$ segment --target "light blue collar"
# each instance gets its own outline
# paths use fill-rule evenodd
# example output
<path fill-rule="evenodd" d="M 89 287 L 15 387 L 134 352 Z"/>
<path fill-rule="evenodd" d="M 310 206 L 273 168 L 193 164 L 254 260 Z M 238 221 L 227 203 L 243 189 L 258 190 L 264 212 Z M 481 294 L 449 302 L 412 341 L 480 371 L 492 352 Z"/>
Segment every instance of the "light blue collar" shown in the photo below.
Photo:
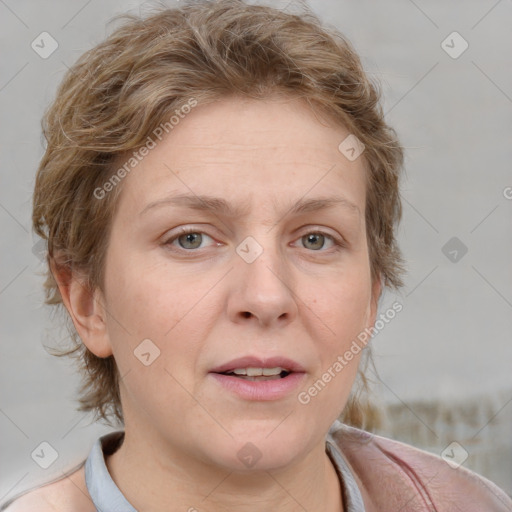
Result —
<path fill-rule="evenodd" d="M 87 489 L 98 512 L 137 512 L 135 508 L 128 502 L 109 474 L 105 461 L 105 456 L 115 452 L 120 445 L 124 436 L 124 432 L 118 431 L 103 436 L 97 440 L 93 446 L 85 464 L 85 478 Z M 366 512 L 360 491 L 349 467 L 333 439 L 330 430 L 326 440 L 326 449 L 338 473 L 343 494 L 345 512 Z M 331 428 L 340 428 L 337 421 Z"/>
<path fill-rule="evenodd" d="M 137 512 L 135 508 L 129 503 L 114 482 L 109 473 L 105 461 L 105 454 L 114 453 L 125 435 L 123 431 L 108 434 L 97 440 L 93 446 L 85 464 L 85 479 L 87 488 L 93 502 L 98 512 Z"/>
<path fill-rule="evenodd" d="M 332 436 L 332 432 L 342 427 L 341 421 L 336 420 L 329 431 L 326 438 L 326 449 L 337 471 L 340 481 L 343 497 L 343 504 L 345 512 L 365 512 L 365 508 L 361 493 L 353 475 L 347 463 Z"/>

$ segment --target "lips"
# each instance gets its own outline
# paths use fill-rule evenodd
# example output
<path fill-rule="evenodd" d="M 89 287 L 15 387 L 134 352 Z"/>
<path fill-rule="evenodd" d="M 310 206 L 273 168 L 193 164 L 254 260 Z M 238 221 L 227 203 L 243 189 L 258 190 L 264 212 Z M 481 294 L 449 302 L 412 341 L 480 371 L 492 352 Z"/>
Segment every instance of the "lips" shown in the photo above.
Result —
<path fill-rule="evenodd" d="M 228 374 L 235 373 L 235 370 L 248 369 L 271 369 L 280 368 L 282 372 L 291 373 L 304 373 L 305 369 L 297 362 L 284 357 L 261 358 L 252 356 L 247 356 L 235 359 L 214 368 L 209 373 Z"/>
<path fill-rule="evenodd" d="M 293 395 L 304 381 L 306 374 L 305 369 L 297 362 L 284 357 L 262 358 L 249 356 L 236 359 L 216 367 L 209 372 L 212 380 L 224 390 L 235 395 L 244 400 L 271 401 L 287 398 Z"/>

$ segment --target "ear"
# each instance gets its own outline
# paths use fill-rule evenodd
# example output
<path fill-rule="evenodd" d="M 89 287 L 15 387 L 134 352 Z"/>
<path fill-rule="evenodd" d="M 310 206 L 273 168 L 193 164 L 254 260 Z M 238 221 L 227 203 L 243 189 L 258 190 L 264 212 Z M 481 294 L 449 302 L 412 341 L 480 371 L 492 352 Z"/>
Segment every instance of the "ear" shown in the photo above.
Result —
<path fill-rule="evenodd" d="M 50 267 L 65 306 L 82 341 L 90 351 L 98 357 L 103 358 L 113 355 L 108 334 L 106 320 L 106 312 L 103 295 L 99 289 L 91 291 L 87 285 L 85 279 L 72 272 L 67 266 L 56 264 L 55 260 L 51 260 Z"/>

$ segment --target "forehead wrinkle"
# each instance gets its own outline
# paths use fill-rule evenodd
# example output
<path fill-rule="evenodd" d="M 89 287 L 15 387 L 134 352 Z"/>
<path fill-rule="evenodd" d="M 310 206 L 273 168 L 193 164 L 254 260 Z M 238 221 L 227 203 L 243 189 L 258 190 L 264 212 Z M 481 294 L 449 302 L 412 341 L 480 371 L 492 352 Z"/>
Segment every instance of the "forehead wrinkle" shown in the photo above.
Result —
<path fill-rule="evenodd" d="M 210 211 L 226 216 L 238 218 L 247 217 L 251 211 L 252 201 L 247 201 L 234 205 L 222 198 L 205 195 L 178 194 L 173 196 L 162 198 L 147 205 L 140 214 L 141 216 L 149 210 L 159 206 L 170 205 L 181 206 L 200 211 Z M 330 208 L 337 206 L 341 206 L 348 211 L 356 214 L 361 215 L 360 209 L 356 204 L 341 196 L 333 196 L 308 199 L 303 198 L 284 209 L 283 215 L 303 214 Z M 274 197 L 273 206 L 275 211 L 279 210 L 278 202 Z"/>

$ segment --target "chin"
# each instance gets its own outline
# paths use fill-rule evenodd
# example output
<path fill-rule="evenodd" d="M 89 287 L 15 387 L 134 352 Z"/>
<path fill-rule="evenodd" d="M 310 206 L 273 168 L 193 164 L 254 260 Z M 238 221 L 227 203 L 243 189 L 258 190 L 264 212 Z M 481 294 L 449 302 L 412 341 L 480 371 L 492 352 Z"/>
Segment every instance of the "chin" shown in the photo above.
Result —
<path fill-rule="evenodd" d="M 245 430 L 238 429 L 239 433 L 232 438 L 227 436 L 222 440 L 211 439 L 211 445 L 209 446 L 210 458 L 213 463 L 230 471 L 247 472 L 260 470 L 262 471 L 283 469 L 291 464 L 299 457 L 307 453 L 312 447 L 312 440 L 303 429 L 285 428 L 283 424 L 276 428 L 277 422 L 273 421 L 270 429 L 268 421 L 262 421 L 260 428 L 253 424 Z M 214 453 L 210 450 L 215 447 Z"/>

